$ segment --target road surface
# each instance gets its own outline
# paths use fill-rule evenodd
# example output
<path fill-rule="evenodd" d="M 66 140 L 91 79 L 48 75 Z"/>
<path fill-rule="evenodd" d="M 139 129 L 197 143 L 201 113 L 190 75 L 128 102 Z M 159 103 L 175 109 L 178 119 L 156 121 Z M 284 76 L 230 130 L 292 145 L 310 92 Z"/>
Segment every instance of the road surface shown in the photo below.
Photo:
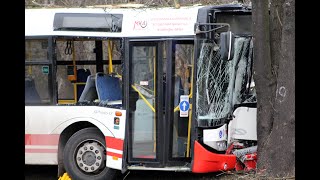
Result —
<path fill-rule="evenodd" d="M 153 171 L 132 171 L 128 174 L 125 174 L 121 175 L 116 179 L 123 180 L 139 180 L 143 179 L 158 180 L 208 180 L 213 180 L 218 179 L 218 175 L 221 173 L 202 174 L 180 173 L 173 172 Z M 56 180 L 58 179 L 57 174 L 57 166 L 44 166 L 30 165 L 26 165 L 25 168 L 25 180 Z"/>

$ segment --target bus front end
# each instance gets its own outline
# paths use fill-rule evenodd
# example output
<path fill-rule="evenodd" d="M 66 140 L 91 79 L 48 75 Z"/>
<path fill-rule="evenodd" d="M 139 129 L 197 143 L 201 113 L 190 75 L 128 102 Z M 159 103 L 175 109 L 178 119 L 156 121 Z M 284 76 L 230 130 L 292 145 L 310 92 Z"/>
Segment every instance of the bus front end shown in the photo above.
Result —
<path fill-rule="evenodd" d="M 222 6 L 207 7 L 199 9 L 197 22 L 195 26 L 196 39 L 195 40 L 195 70 L 194 68 L 195 80 L 193 90 L 195 94 L 193 101 L 194 106 L 192 114 L 193 118 L 193 132 L 195 132 L 193 139 L 192 172 L 197 173 L 203 173 L 230 170 L 236 168 L 236 170 L 248 170 L 255 168 L 257 143 L 256 122 L 256 96 L 252 77 L 253 49 L 253 45 L 251 33 L 251 9 L 240 5 L 226 5 Z"/>

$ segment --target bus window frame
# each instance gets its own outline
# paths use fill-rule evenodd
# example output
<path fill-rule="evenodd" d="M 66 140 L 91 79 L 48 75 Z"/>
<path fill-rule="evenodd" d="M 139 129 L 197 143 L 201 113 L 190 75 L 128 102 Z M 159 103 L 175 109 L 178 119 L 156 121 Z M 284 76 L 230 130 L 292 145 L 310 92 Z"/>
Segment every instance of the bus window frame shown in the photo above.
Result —
<path fill-rule="evenodd" d="M 31 65 L 47 65 L 49 66 L 48 79 L 48 93 L 50 97 L 50 102 L 48 103 L 38 103 L 34 104 L 32 103 L 26 103 L 27 106 L 36 105 L 52 105 L 57 104 L 57 95 L 55 92 L 56 85 L 55 80 L 56 71 L 54 67 L 55 67 L 55 62 L 53 53 L 54 47 L 53 36 L 27 36 L 29 37 L 25 37 L 25 41 L 32 41 L 47 40 L 48 44 L 47 51 L 48 55 L 48 59 L 46 60 L 41 61 L 37 60 L 38 61 L 27 60 L 25 57 L 25 66 Z"/>

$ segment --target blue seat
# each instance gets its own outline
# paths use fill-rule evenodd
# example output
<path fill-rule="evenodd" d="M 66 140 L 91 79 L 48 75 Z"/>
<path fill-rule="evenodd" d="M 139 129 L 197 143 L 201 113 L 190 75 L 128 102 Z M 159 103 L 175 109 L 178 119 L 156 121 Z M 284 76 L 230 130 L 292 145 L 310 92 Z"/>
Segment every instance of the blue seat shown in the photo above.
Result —
<path fill-rule="evenodd" d="M 122 100 L 122 92 L 120 84 L 119 78 L 110 76 L 103 73 L 97 73 L 96 76 L 96 88 L 98 96 L 99 101 L 111 101 Z"/>
<path fill-rule="evenodd" d="M 77 72 L 77 81 L 75 82 L 86 82 L 88 77 L 89 75 L 90 77 L 91 73 L 89 69 L 78 69 Z M 80 97 L 85 87 L 85 85 L 83 84 L 78 84 L 76 85 L 77 87 L 77 99 L 79 102 L 80 98 Z"/>

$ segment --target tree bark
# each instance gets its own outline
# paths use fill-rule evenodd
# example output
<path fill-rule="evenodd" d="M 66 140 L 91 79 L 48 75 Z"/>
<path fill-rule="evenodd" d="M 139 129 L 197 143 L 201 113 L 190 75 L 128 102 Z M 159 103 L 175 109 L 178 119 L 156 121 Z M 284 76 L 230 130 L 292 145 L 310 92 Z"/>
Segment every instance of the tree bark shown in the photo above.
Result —
<path fill-rule="evenodd" d="M 271 136 L 270 144 L 268 145 L 271 150 L 270 155 L 270 160 L 272 165 L 270 170 L 273 176 L 279 176 L 283 177 L 295 175 L 295 99 L 295 29 L 295 0 L 285 0 L 278 9 L 282 9 L 283 18 L 281 18 L 281 39 L 277 40 L 280 45 L 281 43 L 281 50 L 279 58 L 279 66 L 277 80 L 277 85 L 275 101 L 275 106 L 276 112 L 274 118 L 274 124 Z"/>
<path fill-rule="evenodd" d="M 258 160 L 257 167 L 258 173 L 262 173 L 270 177 L 282 177 L 295 176 L 295 82 L 295 18 L 295 0 L 272 0 L 270 7 L 270 16 L 268 8 L 268 1 L 259 1 L 257 0 L 252 2 L 253 8 L 253 25 L 254 47 L 254 78 L 256 83 L 258 107 L 257 116 L 258 150 Z"/>
<path fill-rule="evenodd" d="M 261 0 L 254 0 L 252 3 L 253 9 L 252 13 L 253 27 L 254 59 L 254 80 L 256 85 L 257 95 L 257 127 L 258 149 L 258 158 L 257 169 L 260 170 L 268 169 L 271 165 L 270 161 L 269 154 L 270 149 L 267 148 L 267 145 L 270 139 L 270 134 L 273 126 L 274 104 L 274 99 L 276 84 L 274 76 L 271 70 L 272 66 L 270 46 L 269 22 L 268 5 L 268 1 Z"/>

